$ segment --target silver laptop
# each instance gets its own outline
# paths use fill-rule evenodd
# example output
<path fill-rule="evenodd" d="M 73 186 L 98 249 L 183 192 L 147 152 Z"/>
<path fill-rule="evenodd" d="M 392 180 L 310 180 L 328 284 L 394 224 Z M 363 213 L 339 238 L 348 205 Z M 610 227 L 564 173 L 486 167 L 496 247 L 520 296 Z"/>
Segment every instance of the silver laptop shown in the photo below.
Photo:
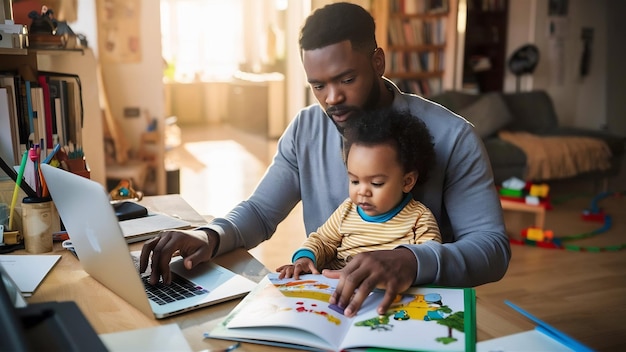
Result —
<path fill-rule="evenodd" d="M 243 296 L 256 286 L 254 282 L 214 263 L 204 263 L 191 270 L 186 270 L 180 257 L 174 258 L 170 264 L 173 276 L 182 283 L 169 286 L 159 284 L 152 286 L 146 283 L 145 274 L 139 276 L 136 262 L 131 255 L 113 208 L 110 203 L 107 192 L 99 183 L 52 166 L 42 164 L 41 169 L 51 195 L 84 270 L 105 286 L 147 315 L 162 318 L 222 302 Z M 182 285 L 182 292 L 172 292 Z M 147 289 L 159 291 L 153 293 Z"/>

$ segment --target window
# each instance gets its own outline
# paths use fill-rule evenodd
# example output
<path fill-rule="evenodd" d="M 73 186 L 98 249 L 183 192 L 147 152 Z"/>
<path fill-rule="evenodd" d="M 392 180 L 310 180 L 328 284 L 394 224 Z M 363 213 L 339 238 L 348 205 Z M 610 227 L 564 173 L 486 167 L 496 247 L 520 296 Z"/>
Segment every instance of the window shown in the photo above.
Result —
<path fill-rule="evenodd" d="M 163 57 L 168 67 L 166 74 L 167 78 L 178 81 L 186 82 L 195 81 L 210 81 L 228 79 L 238 68 L 243 59 L 244 26 L 243 21 L 243 0 L 161 0 L 161 17 L 162 51 Z"/>

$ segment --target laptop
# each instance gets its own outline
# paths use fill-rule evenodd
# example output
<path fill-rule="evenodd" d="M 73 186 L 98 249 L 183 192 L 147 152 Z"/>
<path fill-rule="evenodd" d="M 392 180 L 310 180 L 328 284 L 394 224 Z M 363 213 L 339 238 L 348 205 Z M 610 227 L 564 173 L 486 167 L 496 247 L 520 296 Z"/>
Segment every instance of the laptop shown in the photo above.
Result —
<path fill-rule="evenodd" d="M 148 316 L 152 316 L 159 319 L 241 297 L 255 287 L 256 283 L 214 263 L 203 263 L 190 270 L 184 269 L 182 257 L 174 257 L 170 265 L 175 281 L 192 281 L 170 286 L 159 284 L 152 286 L 147 283 L 146 274 L 139 275 L 137 261 L 133 259 L 106 191 L 99 183 L 58 168 L 42 163 L 41 170 L 54 203 L 66 228 L 77 255 L 84 270 L 102 284 Z M 173 292 L 175 286 L 182 286 L 183 292 Z M 160 289 L 162 292 L 148 292 L 148 289 Z"/>

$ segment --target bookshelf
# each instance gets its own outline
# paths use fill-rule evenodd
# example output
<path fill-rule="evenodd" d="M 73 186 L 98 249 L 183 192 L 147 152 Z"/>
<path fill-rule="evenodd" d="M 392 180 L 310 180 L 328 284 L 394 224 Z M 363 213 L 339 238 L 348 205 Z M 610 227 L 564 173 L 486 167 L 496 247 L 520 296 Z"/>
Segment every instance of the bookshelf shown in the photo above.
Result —
<path fill-rule="evenodd" d="M 91 49 L 86 48 L 77 50 L 7 49 L 0 51 L 0 72 L 19 72 L 25 68 L 36 73 L 40 72 L 59 73 L 78 76 L 81 88 L 78 95 L 82 101 L 82 108 L 75 106 L 77 113 L 82 112 L 83 123 L 79 133 L 84 153 L 90 172 L 90 178 L 104 185 L 105 181 L 104 154 L 102 124 L 97 79 L 97 61 Z M 12 193 L 14 184 L 8 177 L 0 177 L 0 200 L 6 199 L 6 195 Z M 75 104 L 81 104 L 77 100 Z"/>
<path fill-rule="evenodd" d="M 467 17 L 464 47 L 462 85 L 464 90 L 481 92 L 502 91 L 506 66 L 506 44 L 508 21 L 508 0 L 467 0 Z"/>
<path fill-rule="evenodd" d="M 380 0 L 372 2 L 371 11 L 376 23 L 376 34 L 378 45 L 386 52 L 386 65 L 385 76 L 395 82 L 404 91 L 418 94 L 424 96 L 432 96 L 452 86 L 452 76 L 453 58 L 452 46 L 455 27 L 456 0 Z"/>

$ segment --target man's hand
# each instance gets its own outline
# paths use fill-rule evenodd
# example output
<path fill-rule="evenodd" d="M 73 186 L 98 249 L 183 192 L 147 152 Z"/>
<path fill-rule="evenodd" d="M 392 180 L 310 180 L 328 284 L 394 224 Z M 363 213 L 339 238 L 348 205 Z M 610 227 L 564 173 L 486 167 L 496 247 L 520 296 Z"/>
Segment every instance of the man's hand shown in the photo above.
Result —
<path fill-rule="evenodd" d="M 417 271 L 417 265 L 414 254 L 408 249 L 400 247 L 393 250 L 386 250 L 367 252 L 356 255 L 342 270 L 323 270 L 323 275 L 330 278 L 340 279 L 337 287 L 330 299 L 330 303 L 345 309 L 343 314 L 349 317 L 354 316 L 372 290 L 379 288 L 385 290 L 385 295 L 377 310 L 378 314 L 385 314 L 397 294 L 406 290 L 413 284 Z"/>
<path fill-rule="evenodd" d="M 292 277 L 297 280 L 300 274 L 309 274 L 307 273 L 319 274 L 319 272 L 315 266 L 315 263 L 309 258 L 304 257 L 298 259 L 294 264 L 284 265 L 276 269 L 277 272 L 280 272 L 279 279 L 288 278 Z"/>
<path fill-rule="evenodd" d="M 152 253 L 151 273 L 149 280 L 150 284 L 155 284 L 159 281 L 159 277 L 162 277 L 165 284 L 171 284 L 171 274 L 169 264 L 172 257 L 177 250 L 184 259 L 183 263 L 186 269 L 191 269 L 199 263 L 208 261 L 212 258 L 212 254 L 219 241 L 218 235 L 212 231 L 206 232 L 202 230 L 170 230 L 161 232 L 157 237 L 149 240 L 143 245 L 140 260 L 140 272 L 144 272 L 147 268 L 150 257 L 150 253 Z"/>

